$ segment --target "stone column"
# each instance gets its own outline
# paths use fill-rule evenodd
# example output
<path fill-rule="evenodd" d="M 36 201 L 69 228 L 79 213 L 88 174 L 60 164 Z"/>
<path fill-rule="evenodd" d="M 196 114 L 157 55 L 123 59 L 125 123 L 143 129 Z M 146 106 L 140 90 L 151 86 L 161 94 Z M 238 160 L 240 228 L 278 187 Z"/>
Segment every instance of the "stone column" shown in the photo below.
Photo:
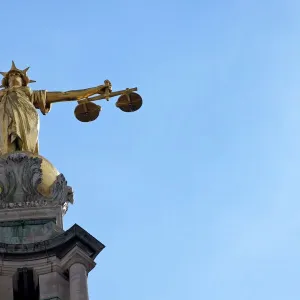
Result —
<path fill-rule="evenodd" d="M 70 292 L 70 300 L 87 300 L 89 299 L 88 295 L 87 274 L 86 266 L 81 263 L 75 263 L 70 266 L 69 271 Z"/>
<path fill-rule="evenodd" d="M 13 294 L 13 281 L 12 277 L 6 276 L 0 276 L 0 299 L 7 300 L 13 300 L 14 299 Z"/>
<path fill-rule="evenodd" d="M 89 300 L 88 292 L 88 288 L 87 279 L 88 274 L 96 265 L 92 258 L 90 258 L 87 252 L 83 249 L 77 246 L 76 246 L 70 251 L 62 258 L 61 263 L 62 269 L 69 272 L 70 297 L 70 300 Z"/>

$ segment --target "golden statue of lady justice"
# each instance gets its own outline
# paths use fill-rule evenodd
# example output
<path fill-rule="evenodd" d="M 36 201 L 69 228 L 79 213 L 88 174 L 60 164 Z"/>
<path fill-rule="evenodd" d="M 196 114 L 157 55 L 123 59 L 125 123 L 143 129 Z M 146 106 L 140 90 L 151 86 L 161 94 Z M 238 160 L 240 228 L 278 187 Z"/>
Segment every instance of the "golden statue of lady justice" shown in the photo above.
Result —
<path fill-rule="evenodd" d="M 44 115 L 48 113 L 53 103 L 65 101 L 78 101 L 79 104 L 75 111 L 76 117 L 80 120 L 85 122 L 94 120 L 99 114 L 101 108 L 90 101 L 104 99 L 109 100 L 109 98 L 117 95 L 121 95 L 116 105 L 122 110 L 128 112 L 137 110 L 141 107 L 142 101 L 139 95 L 132 92 L 138 90 L 135 88 L 116 92 L 112 92 L 111 84 L 107 79 L 103 84 L 96 87 L 80 90 L 76 90 L 64 92 L 51 92 L 44 90 L 40 90 L 34 91 L 29 88 L 28 84 L 35 81 L 29 79 L 27 72 L 29 67 L 23 70 L 18 69 L 12 61 L 12 68 L 7 72 L 0 72 L 3 76 L 1 87 L 5 89 L 0 90 L 0 155 L 17 151 L 27 151 L 34 154 L 38 154 L 39 115 L 36 109 L 39 109 Z M 101 95 L 91 98 L 88 97 L 97 94 Z"/>

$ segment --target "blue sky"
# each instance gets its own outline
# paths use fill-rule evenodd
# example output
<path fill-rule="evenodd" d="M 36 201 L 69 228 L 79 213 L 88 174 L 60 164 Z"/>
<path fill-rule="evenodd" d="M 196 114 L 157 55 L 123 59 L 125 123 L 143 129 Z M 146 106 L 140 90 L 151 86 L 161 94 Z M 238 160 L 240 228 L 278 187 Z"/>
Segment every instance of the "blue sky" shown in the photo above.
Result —
<path fill-rule="evenodd" d="M 31 65 L 30 76 L 37 81 L 32 89 L 62 90 L 79 89 L 102 84 L 105 79 L 110 79 L 115 90 L 138 86 L 144 101 L 144 107 L 136 113 L 126 114 L 116 109 L 113 101 L 103 103 L 101 115 L 96 121 L 86 124 L 78 122 L 72 114 L 76 103 L 54 104 L 51 113 L 41 117 L 40 152 L 62 172 L 76 192 L 75 205 L 70 208 L 65 219 L 65 229 L 77 223 L 105 244 L 106 248 L 97 258 L 97 266 L 89 275 L 90 299 L 172 300 L 187 299 L 232 300 L 299 299 L 300 263 L 300 146 L 299 139 L 300 117 L 300 37 L 300 2 L 287 0 L 185 1 L 58 1 L 47 1 L 4 1 L 0 12 L 2 24 L 0 70 L 7 71 L 13 58 L 20 69 Z"/>

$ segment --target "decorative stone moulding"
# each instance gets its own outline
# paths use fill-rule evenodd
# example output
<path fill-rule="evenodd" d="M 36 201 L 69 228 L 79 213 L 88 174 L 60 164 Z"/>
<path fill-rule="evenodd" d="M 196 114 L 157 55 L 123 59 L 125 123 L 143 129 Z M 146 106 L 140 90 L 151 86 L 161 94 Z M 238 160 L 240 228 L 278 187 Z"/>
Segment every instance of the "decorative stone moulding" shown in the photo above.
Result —
<path fill-rule="evenodd" d="M 3 259 L 7 261 L 13 261 L 25 259 L 31 260 L 44 258 L 48 258 L 54 255 L 60 259 L 64 258 L 76 246 L 80 248 L 87 256 L 94 260 L 99 253 L 106 247 L 99 241 L 78 225 L 74 224 L 70 229 L 48 240 L 26 244 L 14 244 L 0 243 L 0 253 Z M 68 260 L 64 260 L 67 267 Z"/>
<path fill-rule="evenodd" d="M 58 172 L 54 166 L 47 160 L 41 156 L 25 152 L 14 152 L 0 157 L 0 209 L 28 208 L 37 207 L 54 207 L 61 206 L 64 213 L 67 211 L 69 203 L 73 204 L 73 192 L 71 187 L 67 185 L 67 182 L 64 176 Z"/>

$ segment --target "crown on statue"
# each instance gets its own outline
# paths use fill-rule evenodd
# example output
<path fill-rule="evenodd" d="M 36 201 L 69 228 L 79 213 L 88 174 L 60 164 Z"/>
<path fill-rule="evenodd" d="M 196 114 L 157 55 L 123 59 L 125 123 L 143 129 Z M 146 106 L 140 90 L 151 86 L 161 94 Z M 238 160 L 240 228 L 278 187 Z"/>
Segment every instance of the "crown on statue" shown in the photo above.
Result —
<path fill-rule="evenodd" d="M 0 72 L 0 74 L 2 74 L 4 76 L 2 80 L 2 84 L 0 87 L 8 87 L 8 79 L 10 74 L 15 73 L 19 74 L 22 78 L 23 82 L 23 85 L 26 86 L 30 83 L 36 82 L 36 81 L 29 79 L 28 74 L 27 76 L 27 71 L 28 71 L 30 67 L 25 68 L 27 69 L 22 70 L 18 69 L 15 65 L 14 61 L 12 61 L 12 65 L 10 70 L 7 72 Z"/>

